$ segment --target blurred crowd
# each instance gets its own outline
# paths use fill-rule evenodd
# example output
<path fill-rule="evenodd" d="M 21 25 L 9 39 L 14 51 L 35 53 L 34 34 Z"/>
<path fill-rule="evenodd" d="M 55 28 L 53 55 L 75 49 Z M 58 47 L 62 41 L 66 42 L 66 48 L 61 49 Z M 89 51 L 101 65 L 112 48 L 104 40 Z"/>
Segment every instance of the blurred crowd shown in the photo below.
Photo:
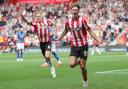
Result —
<path fill-rule="evenodd" d="M 5 3 L 7 4 L 2 4 L 0 7 L 0 21 L 6 22 L 6 25 L 4 26 L 0 26 L 0 50 L 4 50 L 10 48 L 15 48 L 16 40 L 16 35 L 18 31 L 20 26 L 23 26 L 24 30 L 24 31 L 26 34 L 25 41 L 25 45 L 26 47 L 31 46 L 39 46 L 39 43 L 38 38 L 33 31 L 33 27 L 28 25 L 24 22 L 22 21 L 21 16 L 20 16 L 22 12 L 27 12 L 26 17 L 28 21 L 32 21 L 35 8 L 38 7 L 41 9 L 43 17 L 45 17 L 53 19 L 55 23 L 55 25 L 53 28 L 56 32 L 56 36 L 60 35 L 61 33 L 64 29 L 64 23 L 66 19 L 71 17 L 70 6 L 74 3 L 69 3 L 53 5 L 46 5 L 42 3 L 38 4 L 31 4 L 21 3 L 23 4 L 17 3 L 16 5 Z M 86 18 L 87 21 L 89 25 L 96 34 L 98 36 L 111 45 L 113 44 L 117 45 L 119 43 L 113 43 L 118 37 L 120 35 L 127 29 L 128 29 L 128 4 L 127 0 L 81 0 L 79 1 L 81 8 L 80 15 L 81 15 Z M 59 46 L 67 46 L 69 43 L 69 38 L 70 34 L 66 35 L 63 40 L 61 40 L 60 44 L 57 45 Z M 91 37 L 92 36 L 88 36 L 90 46 L 91 45 L 93 45 L 94 41 Z"/>

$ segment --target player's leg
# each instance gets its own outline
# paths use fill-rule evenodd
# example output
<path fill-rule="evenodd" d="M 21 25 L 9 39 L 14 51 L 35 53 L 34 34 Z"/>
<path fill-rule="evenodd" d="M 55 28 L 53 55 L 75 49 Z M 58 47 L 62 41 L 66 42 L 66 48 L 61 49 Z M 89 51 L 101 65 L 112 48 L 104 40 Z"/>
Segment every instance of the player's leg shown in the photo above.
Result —
<path fill-rule="evenodd" d="M 71 48 L 70 55 L 69 64 L 71 68 L 73 68 L 79 64 L 79 60 L 77 60 L 79 55 L 79 54 L 76 50 L 76 48 L 72 47 Z"/>
<path fill-rule="evenodd" d="M 73 68 L 79 64 L 77 61 L 77 58 L 79 57 L 74 56 L 70 56 L 69 63 L 70 67 Z"/>
<path fill-rule="evenodd" d="M 52 42 L 51 48 L 52 54 L 55 58 L 57 61 L 57 62 L 56 66 L 59 67 L 63 64 L 62 63 L 58 55 L 57 56 L 56 45 L 53 43 Z"/>
<path fill-rule="evenodd" d="M 44 45 L 41 41 L 40 43 L 40 47 L 42 54 L 44 57 L 45 58 L 45 47 L 42 45 Z M 46 63 L 46 59 L 45 59 L 45 63 L 40 65 L 42 66 L 40 67 L 48 67 L 49 66 L 47 62 Z"/>
<path fill-rule="evenodd" d="M 20 61 L 20 51 L 21 50 L 17 49 L 17 61 Z"/>
<path fill-rule="evenodd" d="M 83 46 L 81 49 L 80 54 L 79 58 L 80 56 L 80 66 L 82 74 L 83 80 L 83 87 L 87 87 L 88 86 L 87 73 L 86 63 L 88 55 L 88 46 L 86 45 L 87 46 Z"/>
<path fill-rule="evenodd" d="M 51 69 L 51 73 L 53 78 L 57 77 L 56 76 L 55 69 L 53 64 L 51 60 L 51 51 L 50 44 L 46 43 L 44 43 L 40 42 L 40 45 L 41 51 L 45 59 L 47 66 L 48 67 Z M 43 67 L 44 67 L 44 64 L 40 65 Z"/>
<path fill-rule="evenodd" d="M 21 47 L 20 54 L 20 61 L 24 60 L 23 59 L 23 55 L 24 47 L 24 43 L 21 43 Z"/>
<path fill-rule="evenodd" d="M 127 49 L 126 53 L 127 51 L 126 56 L 128 56 L 128 41 L 126 44 L 126 51 Z"/>
<path fill-rule="evenodd" d="M 85 59 L 81 58 L 80 61 L 80 66 L 82 74 L 83 80 L 83 87 L 87 87 L 88 85 L 87 74 L 86 61 Z"/>
<path fill-rule="evenodd" d="M 127 47 L 127 51 L 126 55 L 128 56 L 128 45 Z"/>
<path fill-rule="evenodd" d="M 17 61 L 20 61 L 20 44 L 18 43 L 16 44 L 17 50 Z"/>
<path fill-rule="evenodd" d="M 2 51 L 1 50 L 2 50 L 1 47 L 1 42 L 0 44 L 0 56 Z"/>
<path fill-rule="evenodd" d="M 55 68 L 51 59 L 51 51 L 47 50 L 45 52 L 45 57 L 46 61 L 48 64 L 51 70 L 51 74 L 54 79 L 56 77 L 56 73 Z"/>
<path fill-rule="evenodd" d="M 98 52 L 100 55 L 101 53 L 101 49 L 100 51 L 99 45 L 96 45 L 95 49 L 97 53 Z"/>
<path fill-rule="evenodd" d="M 52 65 L 51 58 L 51 52 L 48 50 L 46 50 L 45 53 L 45 57 L 47 64 L 48 62 L 49 67 L 53 66 Z"/>
<path fill-rule="evenodd" d="M 56 51 L 52 51 L 52 55 L 54 56 L 57 61 L 57 65 L 55 66 L 59 67 L 63 64 L 62 63 L 59 57 L 60 56 L 58 56 Z"/>
<path fill-rule="evenodd" d="M 94 55 L 95 51 L 95 46 L 92 46 L 91 51 L 91 55 Z"/>

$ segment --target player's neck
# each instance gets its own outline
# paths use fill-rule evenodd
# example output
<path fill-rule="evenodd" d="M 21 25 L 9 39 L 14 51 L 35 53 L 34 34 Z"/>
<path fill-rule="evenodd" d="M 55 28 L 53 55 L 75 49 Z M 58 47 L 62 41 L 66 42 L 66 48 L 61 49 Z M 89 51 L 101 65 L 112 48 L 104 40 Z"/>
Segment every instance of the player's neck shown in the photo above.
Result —
<path fill-rule="evenodd" d="M 39 23 L 41 23 L 41 20 L 38 20 Z"/>

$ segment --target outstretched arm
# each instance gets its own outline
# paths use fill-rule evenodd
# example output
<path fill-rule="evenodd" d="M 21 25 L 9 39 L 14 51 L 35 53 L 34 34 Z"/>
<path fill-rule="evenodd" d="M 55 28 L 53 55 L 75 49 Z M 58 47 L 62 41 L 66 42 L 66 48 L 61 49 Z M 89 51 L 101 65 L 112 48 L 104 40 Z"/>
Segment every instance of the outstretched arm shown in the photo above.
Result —
<path fill-rule="evenodd" d="M 96 35 L 92 30 L 87 30 L 92 37 L 99 43 L 102 43 L 102 40 L 98 37 Z"/>
<path fill-rule="evenodd" d="M 100 44 L 102 43 L 102 40 L 98 37 L 96 35 L 91 29 L 90 26 L 89 27 L 85 19 L 83 19 L 83 23 L 84 27 L 95 40 Z"/>
<path fill-rule="evenodd" d="M 33 26 L 32 22 L 28 22 L 22 14 L 21 16 L 22 18 L 24 22 L 25 22 L 29 25 Z"/>
<path fill-rule="evenodd" d="M 69 25 L 68 19 L 65 24 L 65 29 L 62 33 L 57 39 L 58 41 L 62 39 L 68 32 L 70 30 Z"/>
<path fill-rule="evenodd" d="M 57 41 L 61 40 L 68 32 L 68 30 L 64 30 L 61 35 L 57 38 Z"/>

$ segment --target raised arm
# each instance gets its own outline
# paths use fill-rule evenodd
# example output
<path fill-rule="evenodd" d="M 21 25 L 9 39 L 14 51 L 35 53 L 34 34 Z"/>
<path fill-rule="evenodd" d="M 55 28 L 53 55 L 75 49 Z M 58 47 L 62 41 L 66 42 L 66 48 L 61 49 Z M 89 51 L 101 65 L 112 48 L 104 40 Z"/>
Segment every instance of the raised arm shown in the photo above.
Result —
<path fill-rule="evenodd" d="M 29 25 L 34 26 L 32 23 L 32 22 L 27 21 L 23 15 L 21 15 L 23 21 L 27 23 Z"/>

